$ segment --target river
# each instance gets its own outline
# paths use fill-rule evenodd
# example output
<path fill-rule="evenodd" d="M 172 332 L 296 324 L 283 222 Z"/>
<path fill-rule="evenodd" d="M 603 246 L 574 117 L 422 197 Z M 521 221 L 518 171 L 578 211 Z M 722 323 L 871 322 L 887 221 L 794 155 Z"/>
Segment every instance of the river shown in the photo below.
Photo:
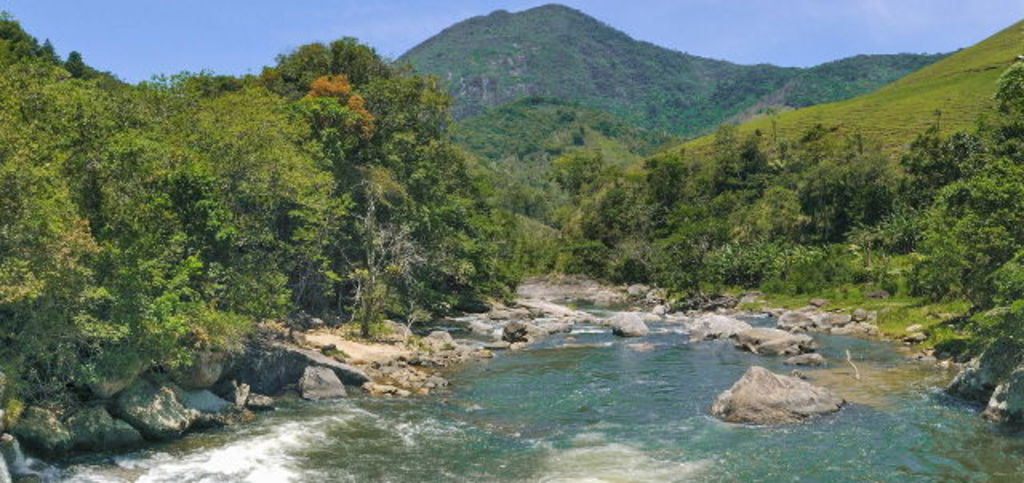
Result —
<path fill-rule="evenodd" d="M 793 370 L 779 361 L 739 351 L 724 341 L 690 343 L 679 326 L 652 324 L 652 334 L 642 339 L 615 338 L 606 327 L 577 326 L 571 334 L 555 335 L 524 351 L 508 352 L 450 373 L 451 391 L 423 398 L 385 400 L 362 397 L 327 403 L 292 402 L 251 424 L 191 435 L 181 440 L 126 454 L 89 455 L 45 469 L 47 479 L 78 481 L 214 482 L 233 481 L 900 481 L 1024 479 L 1024 438 L 983 422 L 974 409 L 941 393 L 950 373 L 907 360 L 890 344 L 837 336 L 817 336 L 824 355 L 836 363 L 828 370 L 805 369 L 807 375 L 853 401 L 839 413 L 803 424 L 772 428 L 726 424 L 707 415 L 714 397 L 734 383 L 750 365 L 762 365 L 779 373 Z M 857 382 L 844 359 L 849 349 L 864 379 Z M 756 326 L 775 323 L 768 317 L 747 319 Z"/>

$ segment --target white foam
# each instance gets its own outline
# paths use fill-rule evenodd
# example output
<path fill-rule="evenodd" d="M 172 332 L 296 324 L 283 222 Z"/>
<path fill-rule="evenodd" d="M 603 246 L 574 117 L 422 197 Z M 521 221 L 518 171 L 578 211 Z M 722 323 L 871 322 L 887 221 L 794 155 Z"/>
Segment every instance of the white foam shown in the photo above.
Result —
<path fill-rule="evenodd" d="M 583 446 L 559 450 L 552 450 L 544 462 L 544 471 L 538 480 L 544 482 L 596 482 L 619 481 L 682 481 L 691 480 L 710 465 L 710 461 L 677 462 L 658 459 L 632 446 L 616 443 L 605 443 L 603 436 L 598 433 L 579 434 L 574 440 L 574 444 Z"/>

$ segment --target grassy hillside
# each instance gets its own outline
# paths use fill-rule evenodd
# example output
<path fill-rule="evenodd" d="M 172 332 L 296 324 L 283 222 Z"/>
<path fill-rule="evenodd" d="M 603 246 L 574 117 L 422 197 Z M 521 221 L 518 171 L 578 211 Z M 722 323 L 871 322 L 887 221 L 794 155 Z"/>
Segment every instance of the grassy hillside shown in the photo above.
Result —
<path fill-rule="evenodd" d="M 759 106 L 789 105 L 797 107 L 811 103 L 834 101 L 867 92 L 934 61 L 937 57 L 905 54 L 896 56 L 866 56 L 851 62 L 808 70 L 767 65 L 742 65 L 685 54 L 639 41 L 576 10 L 558 5 L 548 5 L 516 13 L 501 11 L 460 22 L 415 47 L 401 58 L 422 72 L 435 74 L 442 79 L 456 99 L 455 114 L 458 119 L 480 114 L 489 108 L 530 96 L 554 97 L 579 103 L 584 106 L 609 112 L 637 125 L 682 135 L 698 135 L 725 121 Z"/>
<path fill-rule="evenodd" d="M 741 131 L 777 132 L 781 138 L 794 138 L 819 123 L 827 128 L 849 133 L 861 133 L 871 138 L 881 140 L 889 151 L 899 150 L 937 120 L 945 133 L 970 127 L 991 104 L 998 77 L 1024 50 L 1024 22 L 1019 22 L 974 46 L 960 51 L 869 94 L 845 101 L 809 107 L 776 115 L 763 115 L 740 126 Z M 688 142 L 685 147 L 692 149 L 705 149 L 712 141 L 711 135 Z"/>

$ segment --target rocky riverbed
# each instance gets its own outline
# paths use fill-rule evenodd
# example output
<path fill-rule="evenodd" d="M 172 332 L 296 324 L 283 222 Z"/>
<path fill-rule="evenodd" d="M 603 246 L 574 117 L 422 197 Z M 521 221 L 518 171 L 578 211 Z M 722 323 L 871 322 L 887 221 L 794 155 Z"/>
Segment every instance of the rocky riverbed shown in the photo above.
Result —
<path fill-rule="evenodd" d="M 306 407 L 296 401 L 360 401 L 423 398 L 425 406 L 452 395 L 449 378 L 462 376 L 452 368 L 487 368 L 497 353 L 525 351 L 522 355 L 501 356 L 501 360 L 532 359 L 549 351 L 593 353 L 620 346 L 630 353 L 656 356 L 676 346 L 700 353 L 701 345 L 744 361 L 744 373 L 734 373 L 730 382 L 707 375 L 721 385 L 714 395 L 694 399 L 704 413 L 726 421 L 761 425 L 792 424 L 842 411 L 850 403 L 885 409 L 899 403 L 892 398 L 917 385 L 939 386 L 952 375 L 938 368 L 911 362 L 881 365 L 871 362 L 881 356 L 879 343 L 847 344 L 852 336 L 869 339 L 878 335 L 871 312 L 831 312 L 823 303 L 796 310 L 774 310 L 754 314 L 735 310 L 740 298 L 720 296 L 687 302 L 685 307 L 673 307 L 659 290 L 643 286 L 611 287 L 572 277 L 534 279 L 523 285 L 514 304 L 495 304 L 487 311 L 442 321 L 414 332 L 394 323 L 388 335 L 371 342 L 351 337 L 344 329 L 318 321 L 306 322 L 307 330 L 296 332 L 268 324 L 240 356 L 229 357 L 213 354 L 201 358 L 196 366 L 170 374 L 144 373 L 125 381 L 111 381 L 95 389 L 96 399 L 67 413 L 28 407 L 13 432 L 31 453 L 73 462 L 96 450 L 145 451 L 193 432 L 213 428 L 260 427 L 269 409 Z M 998 383 L 1013 374 L 1018 361 L 1003 361 L 996 370 L 992 362 L 969 365 L 969 374 L 958 377 L 953 391 L 977 399 L 993 399 L 985 413 L 994 420 L 1014 422 L 1016 386 Z M 69 475 L 63 472 L 40 472 L 40 461 L 9 456 L 5 464 L 19 474 Z M 18 444 L 6 435 L 8 448 Z"/>

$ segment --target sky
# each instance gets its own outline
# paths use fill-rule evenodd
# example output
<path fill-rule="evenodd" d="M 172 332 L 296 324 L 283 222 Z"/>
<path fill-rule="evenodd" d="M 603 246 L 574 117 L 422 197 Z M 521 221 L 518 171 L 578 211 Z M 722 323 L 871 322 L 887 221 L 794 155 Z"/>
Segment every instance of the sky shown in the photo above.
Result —
<path fill-rule="evenodd" d="M 205 70 L 223 74 L 254 73 L 273 62 L 275 56 L 310 41 L 328 41 L 347 36 L 356 37 L 392 59 L 455 22 L 499 9 L 515 12 L 550 2 L 526 0 L 311 0 L 298 1 L 240 0 L 0 0 L 0 9 L 11 13 L 34 37 L 51 40 L 61 55 L 78 49 L 88 64 L 132 82 L 149 79 L 152 75 Z M 766 63 L 787 66 L 808 66 L 863 53 L 946 52 L 971 45 L 1024 18 L 1024 0 L 565 0 L 561 1 L 637 38 L 679 51 L 745 64 Z"/>

